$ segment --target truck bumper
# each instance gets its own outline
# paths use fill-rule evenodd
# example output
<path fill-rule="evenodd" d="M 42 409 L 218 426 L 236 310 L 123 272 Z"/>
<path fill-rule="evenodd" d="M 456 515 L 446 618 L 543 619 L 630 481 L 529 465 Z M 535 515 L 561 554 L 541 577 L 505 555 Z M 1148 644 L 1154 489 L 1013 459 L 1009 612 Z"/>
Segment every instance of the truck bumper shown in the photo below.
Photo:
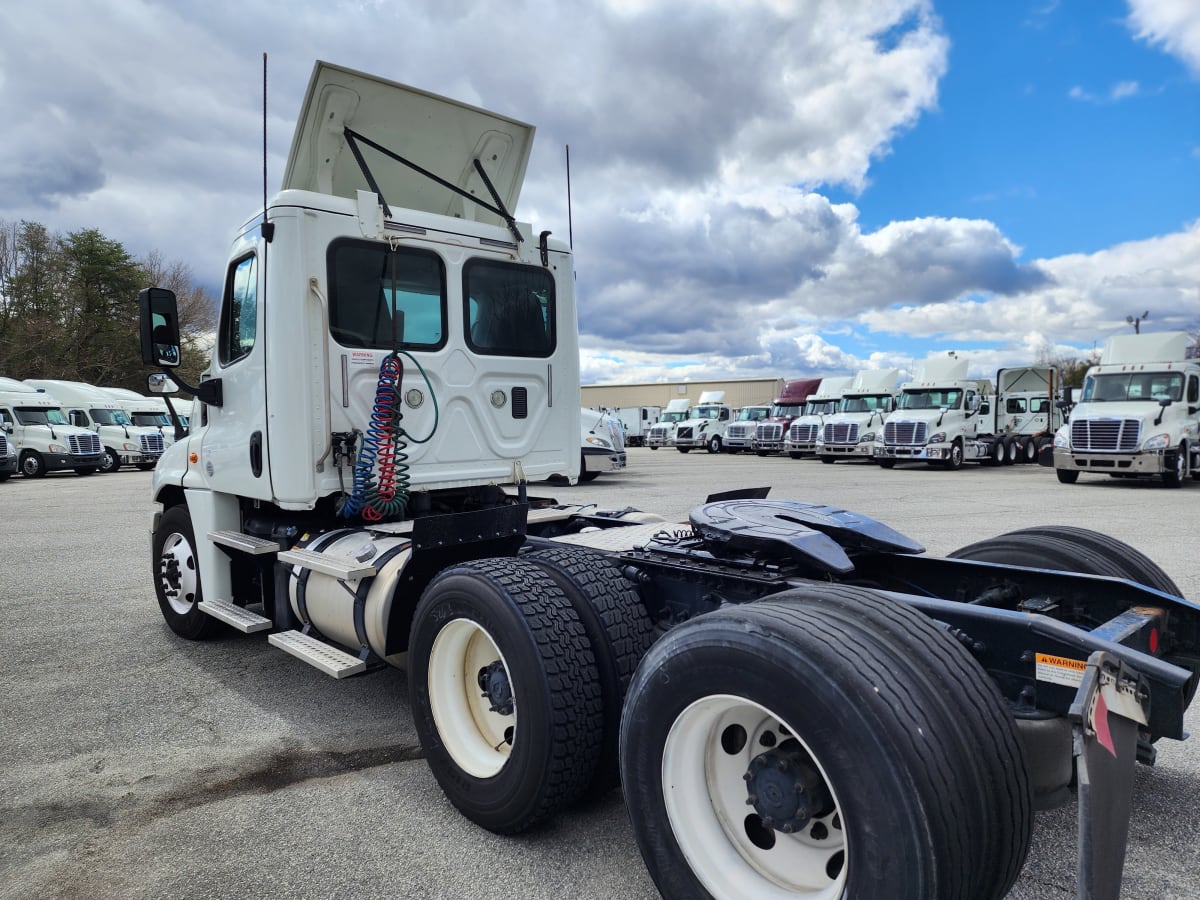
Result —
<path fill-rule="evenodd" d="M 885 445 L 876 447 L 875 457 L 902 460 L 943 460 L 948 459 L 951 445 L 945 444 L 915 446 L 897 445 Z"/>
<path fill-rule="evenodd" d="M 703 436 L 699 437 L 679 439 L 674 440 L 673 446 L 677 448 L 694 449 L 703 449 L 707 447 L 707 438 Z"/>
<path fill-rule="evenodd" d="M 813 442 L 798 442 L 784 441 L 784 451 L 788 453 L 793 453 L 812 454 L 816 452 L 818 446 Z"/>
<path fill-rule="evenodd" d="M 752 442 L 752 447 L 755 452 L 768 453 L 779 453 L 783 451 L 785 444 L 781 441 L 756 441 Z"/>
<path fill-rule="evenodd" d="M 622 451 L 611 451 L 600 448 L 583 448 L 582 453 L 582 459 L 585 472 L 600 473 L 623 470 L 626 466 L 626 454 Z"/>
<path fill-rule="evenodd" d="M 835 456 L 851 458 L 858 458 L 869 459 L 875 456 L 875 443 L 863 443 L 861 444 L 817 444 L 816 449 L 817 455 Z"/>
<path fill-rule="evenodd" d="M 42 453 L 41 456 L 47 472 L 69 470 L 84 467 L 98 467 L 103 463 L 104 453 L 84 455 L 79 455 L 48 453 Z"/>
<path fill-rule="evenodd" d="M 149 464 L 156 464 L 162 453 L 151 454 L 129 453 L 123 453 L 120 457 L 122 465 L 135 465 L 144 463 Z"/>
<path fill-rule="evenodd" d="M 0 460 L 0 475 L 10 475 L 15 474 L 18 470 L 18 457 L 15 455 L 11 455 Z"/>
<path fill-rule="evenodd" d="M 1130 454 L 1074 452 L 1065 448 L 1055 448 L 1053 452 L 1053 466 L 1057 469 L 1071 470 L 1101 474 L 1135 474 L 1156 475 L 1164 472 L 1164 451 L 1145 452 Z"/>

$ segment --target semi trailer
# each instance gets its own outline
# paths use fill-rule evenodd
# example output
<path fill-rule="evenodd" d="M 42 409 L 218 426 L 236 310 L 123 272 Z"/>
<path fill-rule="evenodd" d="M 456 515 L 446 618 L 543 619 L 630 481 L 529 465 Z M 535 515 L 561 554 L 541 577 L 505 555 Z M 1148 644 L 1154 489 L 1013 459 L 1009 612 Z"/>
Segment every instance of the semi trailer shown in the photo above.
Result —
<path fill-rule="evenodd" d="M 1119 888 L 1134 762 L 1152 763 L 1156 739 L 1181 739 L 1200 651 L 1200 609 L 1140 552 L 1094 531 L 1032 527 L 932 558 L 918 542 L 856 512 L 801 501 L 769 500 L 764 488 L 730 490 L 697 503 L 686 521 L 532 495 L 529 481 L 578 468 L 579 380 L 572 250 L 514 217 L 533 129 L 516 120 L 327 63 L 315 65 L 280 191 L 239 228 L 229 255 L 214 356 L 198 385 L 174 376 L 182 358 L 175 295 L 153 287 L 139 295 L 142 351 L 155 392 L 179 385 L 198 399 L 190 432 L 166 450 L 153 475 L 150 546 L 156 599 L 168 628 L 197 642 L 231 628 L 339 679 L 393 666 L 406 668 L 411 712 L 429 768 L 453 805 L 474 823 L 503 835 L 522 831 L 621 783 L 638 849 L 664 897 L 1003 897 L 1022 871 L 1035 808 L 1067 801 L 1078 785 L 1081 896 L 1112 897 Z M 303 692 L 304 671 L 287 676 Z"/>

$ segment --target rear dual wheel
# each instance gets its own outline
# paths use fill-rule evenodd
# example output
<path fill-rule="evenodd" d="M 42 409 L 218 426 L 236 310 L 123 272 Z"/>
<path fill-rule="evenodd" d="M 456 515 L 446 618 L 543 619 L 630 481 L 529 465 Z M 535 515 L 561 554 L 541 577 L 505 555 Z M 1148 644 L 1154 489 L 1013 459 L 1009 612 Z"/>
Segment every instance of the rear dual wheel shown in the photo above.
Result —
<path fill-rule="evenodd" d="M 1032 820 L 1031 795 L 1020 739 L 995 686 L 963 647 L 919 613 L 859 588 L 811 586 L 699 617 L 670 631 L 649 651 L 631 685 L 622 722 L 621 757 L 622 780 L 635 839 L 663 896 L 837 898 L 1003 897 L 1016 878 L 1028 849 Z"/>

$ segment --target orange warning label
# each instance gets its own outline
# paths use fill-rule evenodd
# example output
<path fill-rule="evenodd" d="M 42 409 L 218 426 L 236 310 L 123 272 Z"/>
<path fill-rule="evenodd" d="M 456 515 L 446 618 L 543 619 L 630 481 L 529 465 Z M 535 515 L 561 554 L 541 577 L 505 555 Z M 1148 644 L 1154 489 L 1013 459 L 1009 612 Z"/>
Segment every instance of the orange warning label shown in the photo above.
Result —
<path fill-rule="evenodd" d="M 1066 686 L 1077 687 L 1082 683 L 1087 664 L 1086 660 L 1081 660 L 1038 653 L 1036 659 L 1035 676 L 1037 680 Z"/>

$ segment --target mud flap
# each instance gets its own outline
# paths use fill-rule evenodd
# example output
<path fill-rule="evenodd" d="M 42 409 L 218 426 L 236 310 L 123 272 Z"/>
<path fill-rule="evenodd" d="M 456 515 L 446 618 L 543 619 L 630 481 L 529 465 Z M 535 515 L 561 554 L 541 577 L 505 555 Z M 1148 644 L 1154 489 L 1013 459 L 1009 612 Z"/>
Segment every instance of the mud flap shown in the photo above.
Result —
<path fill-rule="evenodd" d="M 1078 820 L 1079 824 L 1077 897 L 1081 900 L 1115 900 L 1119 897 L 1132 803 L 1132 789 L 1139 728 L 1148 722 L 1149 691 L 1146 679 L 1115 657 L 1101 650 L 1091 654 L 1082 682 L 1068 714 L 1073 728 L 1078 784 Z"/>

